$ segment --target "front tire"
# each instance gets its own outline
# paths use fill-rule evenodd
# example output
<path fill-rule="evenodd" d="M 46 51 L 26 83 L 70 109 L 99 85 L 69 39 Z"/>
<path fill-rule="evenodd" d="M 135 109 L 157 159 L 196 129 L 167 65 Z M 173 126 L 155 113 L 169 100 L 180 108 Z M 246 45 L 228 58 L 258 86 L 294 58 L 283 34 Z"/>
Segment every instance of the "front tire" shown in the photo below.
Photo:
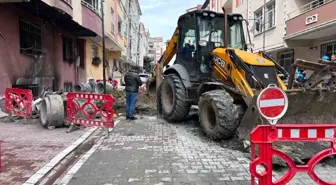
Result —
<path fill-rule="evenodd" d="M 236 132 L 237 127 L 238 127 L 242 117 L 242 107 L 239 105 L 235 105 L 232 98 L 229 93 L 224 90 L 214 90 L 207 92 L 203 93 L 200 99 L 198 104 L 199 110 L 199 118 L 200 124 L 202 128 L 206 135 L 212 139 L 217 140 L 230 139 Z"/>
<path fill-rule="evenodd" d="M 186 101 L 187 97 L 186 89 L 180 78 L 177 74 L 168 74 L 164 79 L 161 89 L 161 95 L 160 99 L 162 108 L 162 112 L 165 119 L 169 121 L 175 121 L 173 122 L 183 121 L 188 115 L 189 114 L 191 105 Z"/>

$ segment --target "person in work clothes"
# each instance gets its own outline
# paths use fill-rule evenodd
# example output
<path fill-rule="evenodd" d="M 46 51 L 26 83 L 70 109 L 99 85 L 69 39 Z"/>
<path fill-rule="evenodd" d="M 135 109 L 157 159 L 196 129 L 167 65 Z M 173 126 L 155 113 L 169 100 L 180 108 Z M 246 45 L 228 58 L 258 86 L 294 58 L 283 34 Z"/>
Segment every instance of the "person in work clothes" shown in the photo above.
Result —
<path fill-rule="evenodd" d="M 142 82 L 138 73 L 136 67 L 132 67 L 125 75 L 124 78 L 126 94 L 126 119 L 130 120 L 134 120 L 138 118 L 134 117 L 135 109 L 137 101 L 138 92 L 139 88 L 142 84 Z"/>

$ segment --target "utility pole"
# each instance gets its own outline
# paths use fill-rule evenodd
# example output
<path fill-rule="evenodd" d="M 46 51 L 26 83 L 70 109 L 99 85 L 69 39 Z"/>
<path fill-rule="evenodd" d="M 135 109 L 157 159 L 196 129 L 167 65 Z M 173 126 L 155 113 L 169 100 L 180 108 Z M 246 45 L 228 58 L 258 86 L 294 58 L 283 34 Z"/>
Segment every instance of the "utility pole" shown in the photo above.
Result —
<path fill-rule="evenodd" d="M 101 13 L 102 19 L 101 17 L 102 23 L 102 36 L 103 58 L 103 82 L 104 90 L 104 94 L 106 94 L 106 63 L 105 65 L 106 57 L 106 53 L 105 48 L 106 50 L 105 43 L 105 33 L 104 16 L 104 0 L 101 0 Z"/>
<path fill-rule="evenodd" d="M 262 29 L 263 33 L 263 51 L 265 51 L 265 36 L 266 24 L 265 20 L 266 14 L 265 16 L 266 11 L 265 7 L 266 9 L 266 0 L 264 0 L 264 5 L 262 10 L 263 12 L 263 18 L 262 16 L 263 20 L 263 26 L 262 24 L 263 31 Z"/>

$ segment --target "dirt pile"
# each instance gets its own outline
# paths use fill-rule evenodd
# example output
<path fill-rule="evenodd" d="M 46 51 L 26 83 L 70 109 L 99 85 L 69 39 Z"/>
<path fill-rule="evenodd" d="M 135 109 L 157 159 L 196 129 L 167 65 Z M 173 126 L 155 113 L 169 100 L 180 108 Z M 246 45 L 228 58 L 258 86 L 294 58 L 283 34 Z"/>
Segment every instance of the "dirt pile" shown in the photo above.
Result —
<path fill-rule="evenodd" d="M 156 98 L 151 96 L 147 95 L 145 91 L 141 90 L 139 92 L 137 105 L 136 108 L 136 113 L 142 115 L 148 115 L 153 116 L 151 115 L 156 115 Z M 112 93 L 113 96 L 115 100 L 114 107 L 114 109 L 118 115 L 124 115 L 125 111 L 126 99 L 126 94 L 125 90 L 118 89 L 114 89 Z"/>

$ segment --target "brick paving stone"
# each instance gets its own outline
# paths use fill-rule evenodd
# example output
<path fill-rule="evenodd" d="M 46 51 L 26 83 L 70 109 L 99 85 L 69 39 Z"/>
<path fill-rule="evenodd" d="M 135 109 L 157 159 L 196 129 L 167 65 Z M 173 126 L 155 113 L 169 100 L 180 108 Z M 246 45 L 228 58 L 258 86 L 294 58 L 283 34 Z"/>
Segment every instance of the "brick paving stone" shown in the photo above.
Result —
<path fill-rule="evenodd" d="M 66 128 L 59 128 L 52 130 L 44 129 L 41 125 L 37 124 L 3 123 L 0 122 L 0 141 L 2 141 L 1 149 L 2 171 L 0 174 L 0 185 L 6 185 L 21 184 L 27 180 L 32 175 L 50 161 L 55 156 L 66 148 L 84 134 L 86 130 L 80 130 L 70 133 L 66 133 Z"/>
<path fill-rule="evenodd" d="M 245 185 L 250 184 L 249 165 L 249 159 L 242 152 L 221 147 L 220 144 L 204 138 L 196 131 L 200 128 L 196 126 L 191 129 L 191 126 L 186 124 L 168 124 L 162 120 L 157 120 L 150 117 L 145 117 L 135 121 L 121 121 L 117 126 L 109 138 L 104 140 L 102 144 L 90 158 L 84 164 L 70 181 L 68 185 L 82 185 L 101 184 L 110 182 L 114 185 L 140 184 L 145 185 L 185 184 L 198 185 L 198 184 L 225 185 Z M 324 166 L 317 166 L 317 173 L 328 179 L 336 178 L 335 174 L 329 173 L 336 170 L 336 167 Z M 307 175 L 296 176 L 292 182 L 304 185 L 309 184 L 312 182 Z M 276 180 L 284 174 L 281 170 L 273 173 Z M 138 179 L 135 181 L 129 182 L 129 179 Z"/>

